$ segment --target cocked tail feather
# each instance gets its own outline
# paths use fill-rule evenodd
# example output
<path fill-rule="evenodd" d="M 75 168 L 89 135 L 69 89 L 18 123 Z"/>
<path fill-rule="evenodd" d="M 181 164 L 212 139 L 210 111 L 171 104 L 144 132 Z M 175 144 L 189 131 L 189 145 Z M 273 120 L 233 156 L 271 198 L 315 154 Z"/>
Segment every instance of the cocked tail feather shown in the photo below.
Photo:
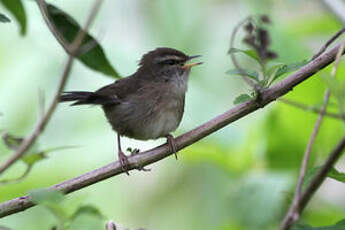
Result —
<path fill-rule="evenodd" d="M 119 100 L 115 97 L 106 96 L 97 94 L 98 93 L 83 91 L 71 91 L 69 92 L 65 92 L 60 96 L 59 101 L 62 102 L 66 102 L 73 101 L 75 102 L 71 104 L 71 106 L 80 105 L 88 105 L 86 104 L 95 105 L 104 105 L 102 106 L 118 104 Z"/>

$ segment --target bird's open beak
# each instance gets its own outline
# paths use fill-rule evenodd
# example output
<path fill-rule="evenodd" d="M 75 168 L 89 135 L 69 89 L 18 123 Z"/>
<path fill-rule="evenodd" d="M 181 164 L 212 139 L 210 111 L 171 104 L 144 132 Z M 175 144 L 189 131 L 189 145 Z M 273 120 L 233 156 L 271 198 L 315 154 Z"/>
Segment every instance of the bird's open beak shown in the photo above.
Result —
<path fill-rule="evenodd" d="M 194 66 L 199 65 L 204 63 L 202 62 L 197 62 L 193 63 L 189 63 L 184 65 L 183 68 L 185 69 L 189 69 Z M 194 56 L 189 56 L 188 59 L 188 61 L 192 59 L 200 57 L 202 55 L 192 55 Z"/>

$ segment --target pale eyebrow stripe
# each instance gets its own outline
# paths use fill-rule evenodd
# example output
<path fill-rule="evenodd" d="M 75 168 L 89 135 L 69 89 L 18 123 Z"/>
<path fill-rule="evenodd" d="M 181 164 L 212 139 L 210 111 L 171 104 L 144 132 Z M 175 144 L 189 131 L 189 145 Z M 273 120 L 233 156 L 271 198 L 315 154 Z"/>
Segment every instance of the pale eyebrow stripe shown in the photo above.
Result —
<path fill-rule="evenodd" d="M 158 57 L 157 58 L 157 62 L 165 62 L 163 61 L 174 59 L 172 60 L 182 61 L 185 59 L 179 56 L 173 55 L 168 55 L 170 56 Z"/>

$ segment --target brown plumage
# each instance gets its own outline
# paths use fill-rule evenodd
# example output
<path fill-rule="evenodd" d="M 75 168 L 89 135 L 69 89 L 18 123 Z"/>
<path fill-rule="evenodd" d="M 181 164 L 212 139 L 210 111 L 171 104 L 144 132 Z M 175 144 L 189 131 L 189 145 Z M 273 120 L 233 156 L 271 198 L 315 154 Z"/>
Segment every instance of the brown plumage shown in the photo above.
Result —
<path fill-rule="evenodd" d="M 79 105 L 88 104 L 101 105 L 109 122 L 113 129 L 118 135 L 119 158 L 124 170 L 128 162 L 126 157 L 121 149 L 120 140 L 120 136 L 126 136 L 132 138 L 141 140 L 156 139 L 162 137 L 167 137 L 171 148 L 176 154 L 176 147 L 170 132 L 174 131 L 178 126 L 183 116 L 185 99 L 185 94 L 187 90 L 188 78 L 191 67 L 199 63 L 186 64 L 187 61 L 198 56 L 188 56 L 177 50 L 169 48 L 158 48 L 142 56 L 138 70 L 131 76 L 121 79 L 94 92 L 75 91 L 71 92 L 65 92 L 60 98 L 60 102 L 70 101 L 74 101 L 73 105 Z"/>

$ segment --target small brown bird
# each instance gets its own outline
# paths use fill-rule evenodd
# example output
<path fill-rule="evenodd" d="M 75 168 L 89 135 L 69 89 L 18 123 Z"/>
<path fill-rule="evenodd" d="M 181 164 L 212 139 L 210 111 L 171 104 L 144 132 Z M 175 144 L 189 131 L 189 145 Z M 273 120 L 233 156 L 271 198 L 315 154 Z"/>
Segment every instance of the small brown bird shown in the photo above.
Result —
<path fill-rule="evenodd" d="M 118 156 L 124 171 L 128 174 L 126 167 L 128 164 L 127 156 L 122 152 L 120 141 L 120 136 L 125 136 L 140 140 L 156 139 L 162 137 L 166 137 L 171 150 L 175 153 L 176 158 L 177 149 L 173 137 L 170 133 L 177 128 L 182 118 L 184 112 L 185 96 L 187 89 L 188 79 L 191 68 L 196 65 L 203 64 L 201 62 L 186 64 L 190 60 L 201 55 L 188 56 L 182 52 L 171 48 L 158 48 L 142 56 L 138 69 L 133 75 L 116 81 L 112 84 L 103 87 L 95 92 L 78 91 L 66 92 L 60 97 L 60 102 L 75 101 L 71 106 L 88 104 L 97 105 L 101 105 L 110 124 L 117 133 L 118 147 Z"/>

